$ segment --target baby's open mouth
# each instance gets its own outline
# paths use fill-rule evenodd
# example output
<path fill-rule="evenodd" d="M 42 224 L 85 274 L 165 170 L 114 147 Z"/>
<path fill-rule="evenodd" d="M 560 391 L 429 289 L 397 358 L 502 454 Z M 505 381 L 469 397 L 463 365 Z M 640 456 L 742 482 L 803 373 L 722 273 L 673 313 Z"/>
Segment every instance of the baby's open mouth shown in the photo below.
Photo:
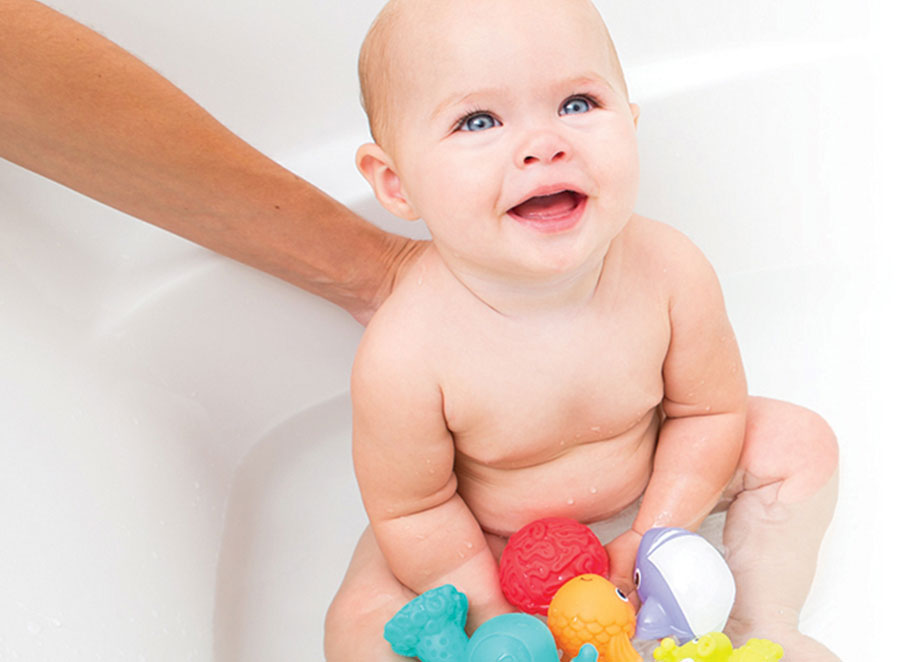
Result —
<path fill-rule="evenodd" d="M 533 221 L 550 221 L 558 219 L 572 213 L 581 203 L 585 199 L 586 195 L 570 190 L 565 190 L 554 194 L 532 197 L 510 209 L 508 213 L 523 219 Z"/>

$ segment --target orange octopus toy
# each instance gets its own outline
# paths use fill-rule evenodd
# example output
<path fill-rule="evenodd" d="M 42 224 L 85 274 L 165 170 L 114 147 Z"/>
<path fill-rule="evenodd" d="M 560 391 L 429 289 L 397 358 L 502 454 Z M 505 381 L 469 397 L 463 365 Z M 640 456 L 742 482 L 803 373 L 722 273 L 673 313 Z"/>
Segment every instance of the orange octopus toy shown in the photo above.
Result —
<path fill-rule="evenodd" d="M 560 588 L 552 599 L 549 607 L 547 624 L 560 648 L 569 658 L 577 655 L 582 645 L 590 642 L 598 651 L 598 662 L 641 662 L 642 658 L 630 643 L 634 634 L 636 622 L 635 611 L 622 592 L 602 576 L 594 574 L 584 574 L 571 579 Z"/>

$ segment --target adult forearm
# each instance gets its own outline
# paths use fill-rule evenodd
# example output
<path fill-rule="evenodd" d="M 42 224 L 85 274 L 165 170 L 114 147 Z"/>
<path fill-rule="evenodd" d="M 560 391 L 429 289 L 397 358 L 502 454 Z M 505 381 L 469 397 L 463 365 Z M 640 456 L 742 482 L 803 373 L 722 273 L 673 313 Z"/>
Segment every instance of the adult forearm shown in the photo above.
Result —
<path fill-rule="evenodd" d="M 167 80 L 111 42 L 68 18 L 32 0 L 0 0 L 0 156 L 122 211 L 277 276 L 335 302 L 364 321 L 390 290 L 395 269 L 413 247 L 407 240 L 384 233 L 240 140 Z"/>

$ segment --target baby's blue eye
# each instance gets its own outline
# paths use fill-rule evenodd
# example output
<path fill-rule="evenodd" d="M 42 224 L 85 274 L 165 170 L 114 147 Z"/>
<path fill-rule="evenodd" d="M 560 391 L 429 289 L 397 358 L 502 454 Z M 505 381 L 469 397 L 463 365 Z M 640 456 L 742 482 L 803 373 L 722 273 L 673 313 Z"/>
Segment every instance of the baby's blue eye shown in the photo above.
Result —
<path fill-rule="evenodd" d="M 560 115 L 569 114 L 576 114 L 585 113 L 591 110 L 595 104 L 587 98 L 579 96 L 568 99 L 562 106 L 560 109 Z"/>
<path fill-rule="evenodd" d="M 476 113 L 468 116 L 462 119 L 457 127 L 461 130 L 474 132 L 481 131 L 499 126 L 499 122 L 492 116 L 486 113 Z"/>

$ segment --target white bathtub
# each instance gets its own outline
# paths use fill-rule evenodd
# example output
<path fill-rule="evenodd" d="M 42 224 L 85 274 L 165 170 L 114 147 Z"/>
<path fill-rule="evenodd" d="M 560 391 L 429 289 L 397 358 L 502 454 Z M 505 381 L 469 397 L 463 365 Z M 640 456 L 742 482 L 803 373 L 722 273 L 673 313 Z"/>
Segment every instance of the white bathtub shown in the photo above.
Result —
<path fill-rule="evenodd" d="M 118 213 L 4 162 L 0 162 L 0 660 L 252 661 L 321 659 L 322 618 L 365 522 L 350 464 L 348 374 L 361 329 L 343 312 L 296 289 Z M 639 129 L 644 173 L 639 211 L 682 228 L 704 249 L 718 269 L 741 344 L 752 391 L 806 404 L 827 416 L 843 442 L 842 494 L 802 625 L 848 659 L 871 659 L 886 648 L 898 588 L 896 563 L 878 534 L 899 501 L 886 487 L 896 478 L 897 329 L 887 305 L 896 302 L 897 267 L 889 260 L 900 235 L 894 185 L 893 77 L 879 66 L 891 44 L 888 3 L 853 6 L 833 0 L 765 0 L 739 7 L 710 0 L 601 3 L 626 65 L 633 98 L 643 107 Z M 51 4 L 106 34 L 167 75 L 245 139 L 361 212 L 389 228 L 422 233 L 379 212 L 351 161 L 366 128 L 356 101 L 355 50 L 381 0 L 303 3 L 285 0 L 161 1 L 54 0 Z"/>

